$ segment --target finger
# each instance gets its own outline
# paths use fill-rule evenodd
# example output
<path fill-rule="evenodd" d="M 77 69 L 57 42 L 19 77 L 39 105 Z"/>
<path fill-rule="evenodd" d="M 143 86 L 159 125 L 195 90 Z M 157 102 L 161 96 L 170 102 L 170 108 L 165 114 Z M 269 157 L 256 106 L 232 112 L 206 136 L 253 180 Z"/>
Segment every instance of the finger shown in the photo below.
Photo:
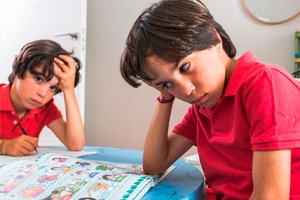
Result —
<path fill-rule="evenodd" d="M 3 146 L 3 152 L 5 151 L 6 154 L 12 156 L 20 156 L 25 155 L 26 151 L 25 151 L 23 146 L 25 142 L 25 138 L 29 136 L 23 135 L 22 135 L 18 137 L 10 140 L 6 140 L 5 142 L 5 146 Z"/>
<path fill-rule="evenodd" d="M 29 141 L 34 147 L 35 149 L 38 145 L 38 138 L 37 137 L 29 136 Z"/>
<path fill-rule="evenodd" d="M 31 137 L 31 139 L 30 137 L 23 146 L 23 147 L 27 153 L 35 151 L 37 147 L 37 140 L 35 140 L 35 139 Z"/>
<path fill-rule="evenodd" d="M 59 58 L 54 58 L 54 62 L 60 67 L 62 67 L 67 66 L 67 63 L 63 60 Z"/>
<path fill-rule="evenodd" d="M 56 64 L 54 64 L 54 75 L 59 78 L 60 81 L 63 76 L 63 71 L 61 67 L 60 67 Z"/>
<path fill-rule="evenodd" d="M 62 61 L 63 59 L 63 61 L 67 66 L 71 68 L 76 67 L 76 63 L 74 59 L 70 56 L 66 55 L 59 55 L 59 57 Z"/>
<path fill-rule="evenodd" d="M 66 73 L 69 69 L 70 71 L 70 67 L 65 62 L 58 58 L 55 58 L 54 71 L 54 73 L 58 75 L 62 75 L 62 73 Z"/>
<path fill-rule="evenodd" d="M 67 55 L 60 55 L 57 57 L 67 63 L 71 61 L 70 60 L 73 58 L 71 56 Z"/>
<path fill-rule="evenodd" d="M 14 146 L 14 148 L 9 149 L 7 152 L 8 155 L 13 156 L 22 156 L 27 155 L 31 152 L 25 147 L 23 146 L 25 145 L 16 145 L 18 146 Z"/>

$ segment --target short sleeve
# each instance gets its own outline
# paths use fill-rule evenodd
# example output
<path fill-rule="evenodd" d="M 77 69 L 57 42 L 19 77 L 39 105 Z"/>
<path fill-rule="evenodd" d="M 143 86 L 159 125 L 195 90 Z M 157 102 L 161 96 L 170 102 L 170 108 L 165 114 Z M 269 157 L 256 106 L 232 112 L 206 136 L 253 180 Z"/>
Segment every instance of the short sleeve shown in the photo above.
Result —
<path fill-rule="evenodd" d="M 299 85 L 296 81 L 280 71 L 273 68 L 265 70 L 256 76 L 245 89 L 243 99 L 245 107 L 245 111 L 250 124 L 250 137 L 253 150 L 267 150 L 299 147 L 300 141 L 300 119 L 300 109 L 299 111 L 300 105 L 300 92 Z"/>
<path fill-rule="evenodd" d="M 174 127 L 172 131 L 173 132 L 177 134 L 181 135 L 191 140 L 196 141 L 197 135 L 197 121 L 196 116 L 194 110 L 196 106 L 190 106 L 187 112 L 183 118 L 181 122 L 174 126 Z"/>

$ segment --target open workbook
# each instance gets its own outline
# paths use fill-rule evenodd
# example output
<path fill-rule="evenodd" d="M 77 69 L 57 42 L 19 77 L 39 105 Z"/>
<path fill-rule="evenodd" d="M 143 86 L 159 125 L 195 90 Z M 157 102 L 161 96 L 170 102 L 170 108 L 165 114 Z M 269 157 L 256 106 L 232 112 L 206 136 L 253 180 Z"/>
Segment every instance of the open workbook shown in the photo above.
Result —
<path fill-rule="evenodd" d="M 141 164 L 132 164 L 101 161 L 88 160 L 60 154 L 47 152 L 39 156 L 35 161 L 25 160 L 18 160 L 5 164 L 0 167 L 0 199 L 11 200 L 30 199 L 39 200 L 84 200 L 88 199 L 101 200 L 107 199 L 116 200 L 120 200 L 141 199 L 150 188 L 154 186 L 174 169 L 174 166 L 170 167 L 166 172 L 160 175 L 150 176 L 143 173 Z"/>

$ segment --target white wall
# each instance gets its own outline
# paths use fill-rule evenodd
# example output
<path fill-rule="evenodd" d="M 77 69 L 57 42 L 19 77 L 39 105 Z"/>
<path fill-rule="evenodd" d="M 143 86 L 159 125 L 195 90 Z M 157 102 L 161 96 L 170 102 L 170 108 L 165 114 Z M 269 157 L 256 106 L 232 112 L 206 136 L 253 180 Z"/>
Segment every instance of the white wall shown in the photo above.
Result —
<path fill-rule="evenodd" d="M 119 70 L 119 59 L 129 30 L 134 21 L 144 8 L 155 0 L 136 0 L 106 1 L 88 0 L 88 7 L 87 55 L 86 84 L 86 103 L 85 122 L 88 145 L 97 145 L 123 147 L 127 148 L 142 149 L 146 133 L 156 102 L 157 92 L 146 86 L 136 89 L 129 87 L 121 77 Z M 294 32 L 296 28 L 300 28 L 300 19 L 299 17 L 289 22 L 278 25 L 268 25 L 257 22 L 248 15 L 243 7 L 240 0 L 229 0 L 225 1 L 215 0 L 203 0 L 211 11 L 217 21 L 222 24 L 224 28 L 231 36 L 237 48 L 239 56 L 247 50 L 252 50 L 260 60 L 278 64 L 283 66 L 291 73 L 293 72 L 294 40 Z M 176 101 L 175 108 L 171 122 L 172 125 L 178 122 L 187 109 L 188 105 L 182 102 Z"/>
<path fill-rule="evenodd" d="M 228 32 L 236 46 L 238 51 L 238 56 L 248 50 L 252 50 L 261 61 L 278 64 L 284 67 L 291 73 L 294 71 L 294 40 L 295 30 L 300 27 L 300 16 L 299 16 L 291 21 L 281 24 L 275 25 L 269 25 L 261 23 L 257 21 L 248 15 L 240 0 L 229 0 L 225 1 L 209 0 L 203 0 L 217 21 L 222 24 L 224 29 Z"/>

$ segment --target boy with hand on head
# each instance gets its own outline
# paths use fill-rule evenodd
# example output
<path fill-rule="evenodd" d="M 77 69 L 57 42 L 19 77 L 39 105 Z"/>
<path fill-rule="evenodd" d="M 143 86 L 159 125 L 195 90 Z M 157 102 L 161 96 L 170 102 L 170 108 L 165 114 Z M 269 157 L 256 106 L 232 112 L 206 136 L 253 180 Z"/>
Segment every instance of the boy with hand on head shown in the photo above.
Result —
<path fill-rule="evenodd" d="M 158 103 L 149 128 L 145 142 L 143 158 L 143 167 L 146 174 L 158 174 L 164 171 L 190 148 L 196 145 L 204 174 L 208 183 L 216 193 L 216 199 L 255 199 L 259 200 L 264 199 L 300 199 L 300 133 L 300 84 L 282 67 L 258 61 L 250 51 L 246 52 L 239 58 L 235 58 L 236 50 L 230 38 L 219 23 L 215 21 L 206 7 L 201 1 L 185 0 L 161 0 L 151 6 L 142 13 L 134 23 L 127 38 L 125 47 L 121 57 L 120 68 L 123 77 L 132 87 L 137 87 L 141 84 L 140 80 L 159 91 Z M 174 127 L 169 134 L 169 123 L 174 97 L 191 104 L 181 122 Z"/>
<path fill-rule="evenodd" d="M 77 57 L 72 57 L 70 53 L 65 50 L 56 42 L 49 40 L 37 40 L 29 43 L 23 46 L 19 54 L 15 57 L 12 68 L 12 72 L 9 76 L 9 84 L 0 84 L 0 94 L 1 98 L 0 103 L 0 155 L 21 156 L 27 155 L 34 151 L 38 145 L 38 138 L 44 126 L 47 126 L 69 150 L 81 150 L 85 143 L 84 128 L 75 94 L 75 88 L 79 82 L 81 65 L 80 61 Z M 66 113 L 66 121 L 64 120 L 60 110 L 57 107 L 54 102 L 53 96 L 61 92 L 64 98 Z"/>

